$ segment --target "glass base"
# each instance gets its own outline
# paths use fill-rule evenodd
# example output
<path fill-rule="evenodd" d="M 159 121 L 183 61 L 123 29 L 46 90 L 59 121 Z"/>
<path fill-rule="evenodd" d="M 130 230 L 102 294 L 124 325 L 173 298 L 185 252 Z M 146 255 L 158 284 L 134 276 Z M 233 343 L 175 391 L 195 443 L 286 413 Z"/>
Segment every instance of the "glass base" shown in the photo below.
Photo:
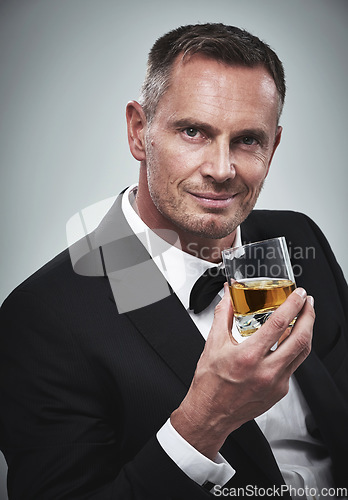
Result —
<path fill-rule="evenodd" d="M 246 315 L 235 315 L 236 325 L 240 334 L 244 337 L 248 337 L 262 326 L 273 312 L 273 311 L 269 311 L 262 313 L 258 313 Z"/>
<path fill-rule="evenodd" d="M 266 312 L 254 314 L 246 315 L 235 315 L 235 322 L 237 329 L 234 336 L 235 340 L 240 343 L 244 341 L 262 326 L 267 320 L 274 311 L 275 310 L 271 310 Z M 286 337 L 290 335 L 293 326 L 297 318 L 295 318 L 290 324 L 278 341 L 272 346 L 271 350 L 274 351 L 282 341 L 286 339 Z"/>

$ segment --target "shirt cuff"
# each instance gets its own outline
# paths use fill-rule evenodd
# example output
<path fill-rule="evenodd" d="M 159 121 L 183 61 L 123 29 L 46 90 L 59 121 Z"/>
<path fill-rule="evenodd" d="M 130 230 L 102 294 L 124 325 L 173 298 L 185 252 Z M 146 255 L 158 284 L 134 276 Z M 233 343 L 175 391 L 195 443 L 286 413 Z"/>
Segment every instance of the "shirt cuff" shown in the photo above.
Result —
<path fill-rule="evenodd" d="M 185 474 L 201 486 L 208 481 L 214 484 L 222 486 L 228 482 L 234 476 L 235 471 L 227 461 L 219 454 L 216 457 L 214 462 L 203 455 L 185 440 L 174 428 L 171 423 L 169 418 L 167 421 L 157 433 L 157 438 L 161 446 L 167 454 Z"/>

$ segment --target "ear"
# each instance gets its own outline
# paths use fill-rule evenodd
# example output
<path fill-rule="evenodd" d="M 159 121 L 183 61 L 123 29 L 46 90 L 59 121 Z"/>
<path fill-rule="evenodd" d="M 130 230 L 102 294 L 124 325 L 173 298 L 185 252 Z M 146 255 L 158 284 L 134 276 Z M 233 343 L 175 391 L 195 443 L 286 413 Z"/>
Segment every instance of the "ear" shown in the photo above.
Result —
<path fill-rule="evenodd" d="M 128 141 L 131 152 L 135 159 L 139 161 L 145 160 L 146 156 L 145 151 L 145 137 L 147 121 L 142 106 L 138 102 L 134 101 L 130 101 L 127 105 L 126 110 L 127 129 L 128 135 Z"/>
<path fill-rule="evenodd" d="M 282 132 L 283 128 L 280 126 L 278 126 L 272 152 L 269 162 L 266 176 L 268 175 L 271 163 L 275 152 L 280 143 L 281 139 Z"/>

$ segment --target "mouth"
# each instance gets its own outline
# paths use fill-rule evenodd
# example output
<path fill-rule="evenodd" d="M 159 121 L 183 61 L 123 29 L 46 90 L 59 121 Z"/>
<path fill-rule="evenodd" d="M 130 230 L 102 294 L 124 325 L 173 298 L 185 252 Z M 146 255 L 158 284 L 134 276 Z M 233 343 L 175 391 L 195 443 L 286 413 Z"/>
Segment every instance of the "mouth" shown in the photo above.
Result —
<path fill-rule="evenodd" d="M 232 202 L 236 196 L 236 194 L 207 192 L 204 193 L 188 192 L 190 196 L 194 198 L 199 204 L 207 208 L 218 209 L 223 209 L 229 207 Z"/>

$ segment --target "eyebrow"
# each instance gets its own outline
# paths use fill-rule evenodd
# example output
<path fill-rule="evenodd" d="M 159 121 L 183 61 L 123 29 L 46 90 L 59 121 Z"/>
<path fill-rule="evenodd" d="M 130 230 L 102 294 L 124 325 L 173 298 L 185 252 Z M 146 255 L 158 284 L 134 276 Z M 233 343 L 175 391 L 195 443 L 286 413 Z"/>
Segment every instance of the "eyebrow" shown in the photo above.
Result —
<path fill-rule="evenodd" d="M 170 126 L 173 128 L 179 128 L 190 127 L 204 130 L 211 133 L 218 134 L 219 130 L 208 123 L 199 121 L 199 120 L 192 118 L 188 117 L 182 119 L 170 121 Z"/>
<path fill-rule="evenodd" d="M 212 134 L 217 135 L 220 131 L 219 129 L 206 122 L 202 122 L 198 120 L 193 118 L 188 117 L 183 119 L 173 120 L 169 122 L 171 127 L 175 129 L 180 128 L 190 127 L 200 129 Z M 265 144 L 269 142 L 269 135 L 262 128 L 259 127 L 255 128 L 247 128 L 236 131 L 235 136 L 240 137 L 251 136 L 257 138 L 261 144 Z"/>

